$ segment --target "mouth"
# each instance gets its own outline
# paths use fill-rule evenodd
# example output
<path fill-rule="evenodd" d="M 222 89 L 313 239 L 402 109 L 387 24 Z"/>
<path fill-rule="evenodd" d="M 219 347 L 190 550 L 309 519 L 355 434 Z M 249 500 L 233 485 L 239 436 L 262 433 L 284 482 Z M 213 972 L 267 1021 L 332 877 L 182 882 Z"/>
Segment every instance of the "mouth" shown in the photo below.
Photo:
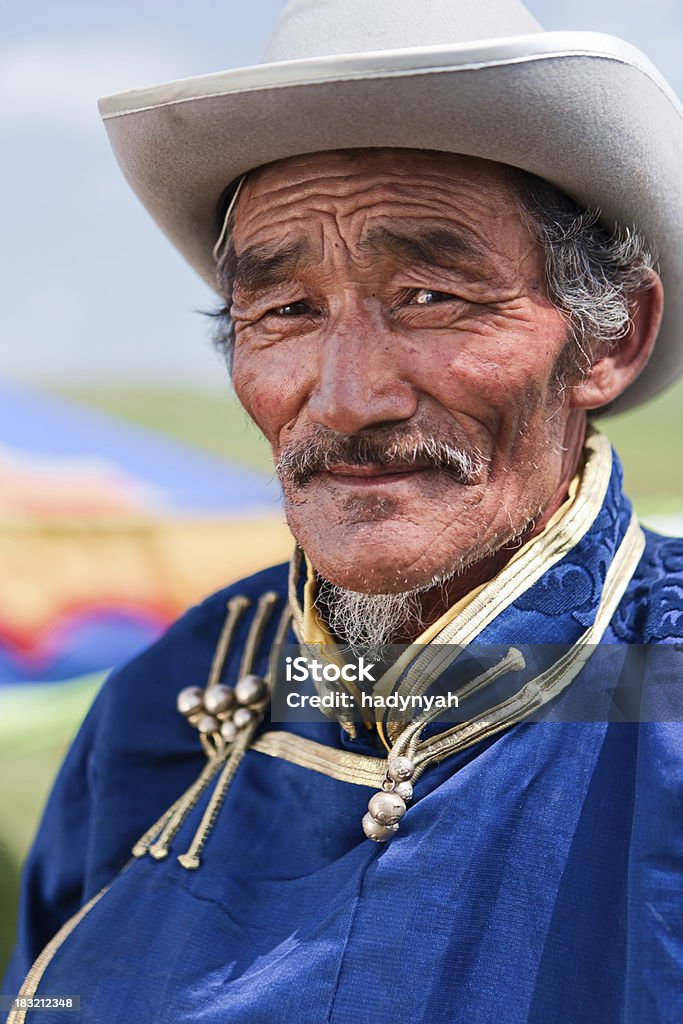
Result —
<path fill-rule="evenodd" d="M 372 465 L 351 465 L 341 464 L 328 467 L 320 476 L 344 487 L 381 487 L 415 478 L 417 474 L 436 471 L 435 467 L 417 463 L 394 463 L 388 466 Z"/>
<path fill-rule="evenodd" d="M 304 442 L 290 442 L 277 455 L 276 470 L 283 486 L 299 489 L 315 484 L 340 488 L 385 488 L 402 484 L 405 489 L 419 487 L 422 481 L 432 487 L 436 481 L 465 486 L 480 484 L 483 470 L 488 461 L 476 447 L 442 438 L 434 433 L 421 433 L 414 437 L 405 433 L 396 436 L 396 430 L 389 435 L 385 431 L 380 435 L 339 435 L 320 432 Z"/>

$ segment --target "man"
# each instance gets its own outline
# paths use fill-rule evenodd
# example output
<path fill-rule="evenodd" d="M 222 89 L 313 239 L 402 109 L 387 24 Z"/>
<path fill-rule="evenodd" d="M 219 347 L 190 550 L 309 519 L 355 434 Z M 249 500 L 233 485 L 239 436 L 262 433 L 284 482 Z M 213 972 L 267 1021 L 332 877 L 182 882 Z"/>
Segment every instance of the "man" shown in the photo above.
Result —
<path fill-rule="evenodd" d="M 680 296 L 662 290 L 680 271 L 681 212 L 674 200 L 683 135 L 678 108 L 664 83 L 641 55 L 615 40 L 577 34 L 544 35 L 518 3 L 295 3 L 286 9 L 263 66 L 112 97 L 102 107 L 114 147 L 134 188 L 175 243 L 224 297 L 220 332 L 237 396 L 272 445 L 297 550 L 291 563 L 244 580 L 187 613 L 158 643 L 107 681 L 64 765 L 26 869 L 19 941 L 6 989 L 31 997 L 79 995 L 83 1021 L 176 1021 L 645 1022 L 679 1020 L 681 1005 L 681 829 L 675 810 L 683 774 L 680 728 L 661 721 L 574 720 L 561 712 L 567 697 L 589 691 L 613 646 L 681 641 L 683 546 L 641 531 L 621 490 L 618 460 L 587 419 L 605 407 L 626 408 L 671 380 L 682 360 L 673 334 Z M 269 689 L 282 643 L 329 654 L 412 645 L 376 682 L 371 695 L 424 701 L 408 722 L 391 708 L 359 722 L 341 699 L 328 718 L 283 723 L 268 711 Z M 481 657 L 479 674 L 464 670 L 457 694 L 484 703 L 482 712 L 446 722 L 424 700 L 445 669 Z M 560 645 L 542 671 L 527 671 L 537 645 Z M 47 1009 L 14 1009 L 11 1022 L 48 1020 Z M 560 708 L 556 722 L 534 722 L 532 714 Z M 320 697 L 351 692 L 320 684 Z"/>

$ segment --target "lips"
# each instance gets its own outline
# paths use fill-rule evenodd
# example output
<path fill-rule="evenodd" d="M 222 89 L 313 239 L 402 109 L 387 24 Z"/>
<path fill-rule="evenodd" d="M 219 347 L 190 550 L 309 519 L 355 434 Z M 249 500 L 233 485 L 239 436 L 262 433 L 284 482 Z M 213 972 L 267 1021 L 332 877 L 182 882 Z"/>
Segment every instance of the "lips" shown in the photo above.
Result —
<path fill-rule="evenodd" d="M 422 472 L 435 469 L 434 467 L 418 463 L 393 463 L 387 466 L 373 465 L 353 465 L 341 464 L 328 467 L 324 474 L 338 483 L 342 484 L 359 486 L 377 484 L 387 484 L 403 480 Z"/>

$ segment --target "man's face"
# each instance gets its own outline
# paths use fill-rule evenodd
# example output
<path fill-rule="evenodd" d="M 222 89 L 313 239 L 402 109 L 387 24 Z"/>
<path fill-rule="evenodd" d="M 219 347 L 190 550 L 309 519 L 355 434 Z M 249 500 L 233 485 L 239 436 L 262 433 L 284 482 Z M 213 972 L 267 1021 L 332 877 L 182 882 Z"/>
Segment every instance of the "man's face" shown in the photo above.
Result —
<path fill-rule="evenodd" d="M 240 194 L 234 217 L 235 278 L 231 313 L 235 324 L 233 376 L 237 396 L 270 443 L 281 472 L 288 525 L 318 571 L 336 585 L 363 592 L 396 592 L 426 586 L 435 578 L 471 564 L 518 537 L 548 503 L 559 483 L 569 408 L 557 396 L 556 368 L 567 341 L 567 323 L 544 294 L 542 253 L 521 220 L 512 185 L 499 165 L 469 158 L 408 150 L 368 150 L 325 153 L 282 161 L 251 174 Z"/>

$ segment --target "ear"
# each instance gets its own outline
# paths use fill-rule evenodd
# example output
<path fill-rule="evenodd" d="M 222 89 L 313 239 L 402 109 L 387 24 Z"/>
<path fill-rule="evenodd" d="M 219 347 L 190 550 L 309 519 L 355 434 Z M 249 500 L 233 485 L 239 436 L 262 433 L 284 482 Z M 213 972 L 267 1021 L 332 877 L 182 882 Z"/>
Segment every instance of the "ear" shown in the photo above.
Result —
<path fill-rule="evenodd" d="M 569 401 L 573 407 L 589 410 L 599 408 L 612 402 L 623 393 L 642 371 L 651 355 L 660 326 L 663 310 L 663 288 L 659 275 L 652 271 L 647 285 L 633 295 L 631 307 L 631 324 L 625 337 L 611 346 L 602 344 L 594 352 L 594 359 L 591 369 L 582 381 L 571 389 Z"/>

